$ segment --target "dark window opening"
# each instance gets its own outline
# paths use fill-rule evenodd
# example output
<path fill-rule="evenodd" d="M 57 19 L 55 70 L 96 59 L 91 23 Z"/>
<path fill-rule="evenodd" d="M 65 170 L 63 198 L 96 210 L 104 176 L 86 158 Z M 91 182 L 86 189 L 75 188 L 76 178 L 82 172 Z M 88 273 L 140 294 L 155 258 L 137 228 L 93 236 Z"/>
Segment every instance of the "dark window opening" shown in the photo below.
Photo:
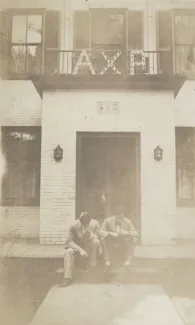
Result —
<path fill-rule="evenodd" d="M 41 153 L 41 129 L 38 127 L 27 127 L 29 128 L 21 127 L 2 127 L 2 145 L 6 163 L 6 173 L 4 176 L 2 187 L 2 204 L 10 206 L 26 206 L 30 205 L 35 206 L 39 206 L 40 202 L 40 175 Z"/>
<path fill-rule="evenodd" d="M 177 127 L 176 130 L 176 169 L 177 191 L 177 202 L 178 206 L 195 206 L 195 128 L 189 127 Z"/>

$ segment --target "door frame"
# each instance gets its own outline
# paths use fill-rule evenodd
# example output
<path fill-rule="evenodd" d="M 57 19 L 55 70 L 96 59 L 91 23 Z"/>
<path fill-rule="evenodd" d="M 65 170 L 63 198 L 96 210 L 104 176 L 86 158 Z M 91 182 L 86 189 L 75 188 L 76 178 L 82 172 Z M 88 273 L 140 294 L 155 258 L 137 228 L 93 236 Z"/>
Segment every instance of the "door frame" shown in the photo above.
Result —
<path fill-rule="evenodd" d="M 79 207 L 80 209 L 80 202 L 79 204 L 81 189 L 80 175 L 82 175 L 81 166 L 81 157 L 82 143 L 83 139 L 88 138 L 120 138 L 126 138 L 133 139 L 135 140 L 136 154 L 136 210 L 136 216 L 138 219 L 139 230 L 138 228 L 141 237 L 141 134 L 138 132 L 111 132 L 107 131 L 99 132 L 82 132 L 78 131 L 80 132 L 76 132 L 76 182 L 75 187 L 76 191 L 75 202 L 75 208 L 76 216 L 75 214 L 76 220 L 78 217 L 80 212 Z"/>

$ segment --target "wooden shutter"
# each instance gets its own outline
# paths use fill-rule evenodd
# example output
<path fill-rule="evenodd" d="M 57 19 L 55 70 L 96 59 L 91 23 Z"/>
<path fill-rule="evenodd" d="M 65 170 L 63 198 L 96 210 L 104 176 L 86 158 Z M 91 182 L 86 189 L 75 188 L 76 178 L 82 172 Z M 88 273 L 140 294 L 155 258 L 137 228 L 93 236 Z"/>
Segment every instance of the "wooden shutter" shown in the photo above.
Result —
<path fill-rule="evenodd" d="M 74 23 L 74 49 L 87 49 L 90 47 L 89 40 L 89 11 L 77 11 L 75 12 Z"/>
<path fill-rule="evenodd" d="M 161 49 L 171 49 L 172 47 L 172 18 L 171 11 L 162 11 L 157 13 L 158 31 L 158 48 Z"/>
<path fill-rule="evenodd" d="M 4 75 L 8 72 L 8 70 L 11 58 L 11 45 L 10 47 L 11 41 L 11 28 L 12 26 L 11 13 L 7 10 L 0 12 L 0 49 L 1 69 L 1 74 Z"/>
<path fill-rule="evenodd" d="M 161 11 L 157 13 L 157 44 L 159 52 L 160 52 L 158 56 L 159 61 L 158 63 L 158 67 L 160 70 L 164 75 L 168 75 L 172 74 L 173 70 L 173 54 L 172 50 L 173 46 L 173 41 L 172 20 L 172 15 L 171 11 Z"/>
<path fill-rule="evenodd" d="M 44 65 L 46 74 L 47 73 L 51 73 L 56 74 L 54 73 L 58 72 L 59 66 L 59 57 L 60 55 L 58 49 L 59 51 L 60 41 L 60 12 L 58 11 L 53 10 L 49 11 L 45 11 L 45 27 L 44 40 L 45 56 L 45 60 Z"/>
<path fill-rule="evenodd" d="M 143 47 L 143 18 L 144 16 L 142 11 L 129 11 L 128 14 L 128 49 L 142 49 Z"/>

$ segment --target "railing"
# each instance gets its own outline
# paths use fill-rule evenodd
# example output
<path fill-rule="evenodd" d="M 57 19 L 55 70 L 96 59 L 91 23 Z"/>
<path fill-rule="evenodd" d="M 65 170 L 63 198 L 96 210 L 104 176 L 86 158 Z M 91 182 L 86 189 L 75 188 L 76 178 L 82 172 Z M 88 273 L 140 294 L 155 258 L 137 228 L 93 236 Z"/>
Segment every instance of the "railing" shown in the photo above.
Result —
<path fill-rule="evenodd" d="M 54 75 L 58 74 L 65 75 L 105 75 L 109 74 L 124 75 L 136 75 L 140 74 L 153 75 L 170 75 L 172 72 L 172 57 L 170 51 L 145 51 L 139 50 L 117 51 L 92 50 L 92 51 L 83 50 L 75 51 L 66 51 L 46 50 L 44 72 L 45 74 Z"/>
<path fill-rule="evenodd" d="M 58 75 L 98 75 L 102 76 L 111 74 L 116 75 L 170 75 L 173 73 L 172 68 L 172 55 L 171 51 L 153 51 L 131 50 L 126 51 L 92 50 L 77 50 L 71 51 L 48 49 L 44 51 L 44 58 L 39 48 L 35 49 L 25 48 L 24 50 L 22 47 L 15 49 L 12 53 L 10 60 L 9 69 L 11 74 L 34 75 L 38 75 L 43 74 L 47 76 Z"/>

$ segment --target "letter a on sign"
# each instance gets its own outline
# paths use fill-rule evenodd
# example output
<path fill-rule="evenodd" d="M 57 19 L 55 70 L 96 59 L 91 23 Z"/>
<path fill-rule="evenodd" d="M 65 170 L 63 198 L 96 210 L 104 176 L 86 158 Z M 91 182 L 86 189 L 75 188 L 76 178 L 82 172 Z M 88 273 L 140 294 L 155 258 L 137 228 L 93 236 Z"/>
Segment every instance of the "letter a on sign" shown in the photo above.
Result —
<path fill-rule="evenodd" d="M 96 74 L 94 69 L 93 68 L 88 55 L 86 51 L 84 50 L 82 50 L 82 51 L 77 62 L 76 66 L 75 66 L 73 74 L 76 75 L 77 75 L 80 68 L 84 67 L 88 67 L 92 75 L 95 75 Z"/>

